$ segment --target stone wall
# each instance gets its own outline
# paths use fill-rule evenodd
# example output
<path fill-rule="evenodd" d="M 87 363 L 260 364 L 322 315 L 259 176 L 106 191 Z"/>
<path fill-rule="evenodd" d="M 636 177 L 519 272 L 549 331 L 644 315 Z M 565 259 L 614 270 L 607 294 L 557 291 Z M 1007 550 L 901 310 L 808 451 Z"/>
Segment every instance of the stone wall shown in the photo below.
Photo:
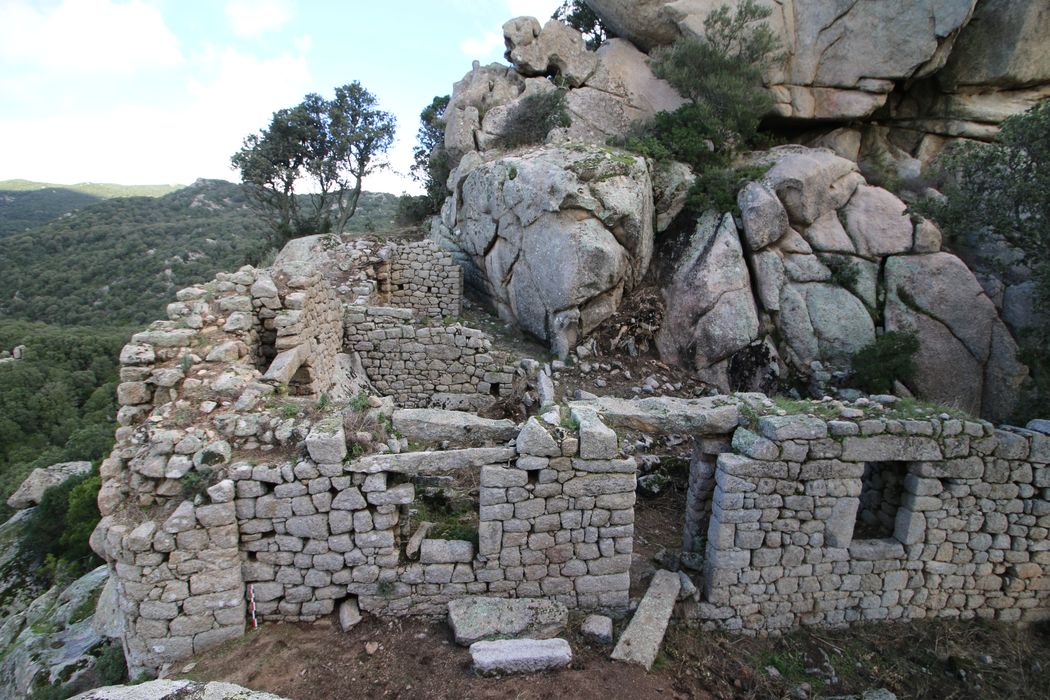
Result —
<path fill-rule="evenodd" d="M 277 386 L 288 385 L 291 394 L 317 397 L 331 387 L 337 367 L 337 356 L 342 350 L 342 305 L 331 287 L 316 269 L 304 264 L 289 264 L 272 270 L 272 274 L 263 272 L 251 288 L 253 303 L 264 327 L 262 364 L 266 364 L 271 349 L 274 355 L 266 368 L 264 380 Z"/>
<path fill-rule="evenodd" d="M 390 296 L 383 302 L 387 305 L 415 310 L 422 315 L 440 318 L 459 317 L 462 311 L 463 277 L 462 269 L 453 258 L 452 254 L 439 248 L 433 241 L 424 240 L 415 242 L 399 244 L 390 260 L 388 284 L 386 288 Z"/>
<path fill-rule="evenodd" d="M 307 621 L 332 612 L 339 599 L 356 596 L 361 609 L 384 614 L 443 614 L 448 601 L 467 594 L 553 598 L 573 608 L 625 608 L 628 602 L 629 570 L 633 540 L 635 461 L 618 459 L 614 432 L 583 441 L 571 436 L 558 440 L 534 420 L 525 425 L 514 446 L 367 456 L 348 462 L 342 426 L 319 424 L 306 440 L 310 456 L 282 464 L 232 466 L 245 581 L 250 582 L 258 615 L 270 620 Z M 438 539 L 410 540 L 409 514 L 415 499 L 415 478 L 468 471 L 480 476 L 479 542 Z M 606 459 L 584 459 L 581 454 L 606 455 Z"/>
<path fill-rule="evenodd" d="M 515 371 L 503 354 L 492 351 L 490 338 L 484 333 L 457 323 L 450 325 L 421 325 L 414 322 L 416 316 L 409 308 L 347 306 L 345 318 L 345 349 L 357 353 L 370 380 L 381 393 L 394 397 L 399 406 L 410 407 L 426 406 L 435 393 L 471 394 L 499 397 L 511 395 Z"/>
<path fill-rule="evenodd" d="M 736 452 L 718 456 L 704 563 L 705 601 L 694 610 L 695 616 L 726 628 L 753 632 L 789 629 L 800 624 L 837 626 L 858 621 L 933 617 L 990 618 L 1009 621 L 1046 619 L 1050 611 L 1050 435 L 1015 428 L 995 430 L 988 423 L 950 418 L 946 415 L 927 419 L 824 420 L 813 416 L 764 416 L 757 421 L 757 433 L 740 427 L 732 439 Z M 865 525 L 863 502 L 869 515 L 877 509 L 885 531 L 872 533 Z M 899 479 L 901 489 L 885 488 Z"/>

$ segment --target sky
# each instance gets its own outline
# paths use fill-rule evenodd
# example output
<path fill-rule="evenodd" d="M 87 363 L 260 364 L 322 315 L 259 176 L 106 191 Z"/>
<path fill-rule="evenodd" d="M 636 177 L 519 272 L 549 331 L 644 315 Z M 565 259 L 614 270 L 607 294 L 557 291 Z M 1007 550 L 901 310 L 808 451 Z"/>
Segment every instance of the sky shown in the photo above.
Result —
<path fill-rule="evenodd" d="M 407 176 L 421 110 L 437 95 L 450 94 L 454 83 L 470 70 L 472 61 L 503 62 L 502 23 L 516 16 L 533 15 L 546 22 L 561 0 L 0 0 L 0 180 L 18 178 L 57 183 L 188 184 L 198 178 L 240 179 L 228 162 L 246 135 L 266 127 L 274 111 L 298 104 L 308 92 L 331 98 L 335 87 L 359 80 L 398 121 L 398 137 L 390 154 L 392 170 L 369 177 L 364 186 L 371 191 L 418 192 L 418 186 Z"/>

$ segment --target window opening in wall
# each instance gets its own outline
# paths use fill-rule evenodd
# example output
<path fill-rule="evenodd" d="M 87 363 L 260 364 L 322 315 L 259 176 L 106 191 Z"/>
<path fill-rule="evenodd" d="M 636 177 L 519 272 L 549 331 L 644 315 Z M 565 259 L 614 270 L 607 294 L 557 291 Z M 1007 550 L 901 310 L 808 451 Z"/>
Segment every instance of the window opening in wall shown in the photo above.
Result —
<path fill-rule="evenodd" d="M 862 486 L 853 539 L 876 539 L 893 537 L 897 512 L 902 502 L 905 478 L 908 471 L 908 462 L 870 462 L 865 464 L 862 480 Z"/>
<path fill-rule="evenodd" d="M 406 480 L 415 485 L 415 500 L 406 507 L 407 520 L 403 524 L 402 534 L 410 538 L 424 522 L 432 523 L 424 536 L 429 539 L 469 540 L 476 548 L 478 544 L 479 510 L 479 470 L 461 470 L 449 474 L 414 475 Z"/>
<path fill-rule="evenodd" d="M 490 390 L 489 388 L 490 395 L 496 397 L 500 397 L 500 384 L 495 382 L 490 384 Z"/>

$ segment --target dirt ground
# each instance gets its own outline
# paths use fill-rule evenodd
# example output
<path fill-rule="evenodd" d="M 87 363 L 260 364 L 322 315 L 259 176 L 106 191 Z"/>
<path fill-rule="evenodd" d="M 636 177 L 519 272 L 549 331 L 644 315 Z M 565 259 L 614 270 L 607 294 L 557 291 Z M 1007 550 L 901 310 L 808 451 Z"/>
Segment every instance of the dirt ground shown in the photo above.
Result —
<path fill-rule="evenodd" d="M 468 649 L 455 645 L 445 620 L 417 618 L 384 620 L 369 616 L 345 635 L 331 617 L 316 624 L 270 624 L 176 669 L 176 676 L 204 680 L 223 680 L 297 700 L 328 700 L 338 698 L 454 699 L 463 698 L 534 700 L 568 698 L 609 700 L 659 698 L 710 700 L 836 697 L 885 686 L 903 699 L 1050 699 L 1050 625 L 1025 628 L 974 621 L 926 621 L 853 627 L 848 630 L 800 630 L 779 638 L 759 639 L 719 632 L 706 632 L 683 623 L 671 624 L 653 671 L 609 660 L 611 648 L 583 638 L 577 631 L 584 615 L 574 613 L 563 636 L 571 643 L 574 659 L 568 670 L 524 676 L 480 677 L 472 671 Z M 653 559 L 663 550 L 680 548 L 685 485 L 676 476 L 671 486 L 656 498 L 640 498 L 636 511 L 636 535 L 631 592 L 638 599 L 656 568 Z M 617 636 L 628 621 L 616 620 Z"/>
<path fill-rule="evenodd" d="M 777 639 L 754 639 L 672 625 L 653 671 L 607 659 L 610 648 L 582 639 L 576 632 L 580 618 L 574 616 L 565 635 L 575 652 L 570 669 L 533 675 L 486 678 L 473 674 L 468 650 L 454 644 L 445 622 L 425 619 L 383 620 L 369 617 L 345 635 L 331 619 L 313 625 L 270 624 L 183 667 L 178 676 L 202 680 L 223 680 L 297 700 L 328 700 L 336 698 L 493 698 L 539 699 L 694 698 L 699 699 L 833 697 L 885 686 L 902 698 L 1000 699 L 1025 698 L 1045 700 L 1050 692 L 1050 636 L 1045 629 L 1027 629 L 976 622 L 919 622 L 835 630 L 804 630 Z M 370 643 L 378 645 L 370 655 Z"/>

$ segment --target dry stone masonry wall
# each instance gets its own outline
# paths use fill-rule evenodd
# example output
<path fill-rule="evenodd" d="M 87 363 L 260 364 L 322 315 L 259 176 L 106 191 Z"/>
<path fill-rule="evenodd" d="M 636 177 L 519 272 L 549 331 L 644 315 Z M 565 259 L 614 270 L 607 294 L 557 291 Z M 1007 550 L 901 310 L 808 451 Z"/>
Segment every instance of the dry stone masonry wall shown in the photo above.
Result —
<path fill-rule="evenodd" d="M 618 459 L 614 432 L 603 431 L 604 443 L 573 438 L 558 440 L 532 419 L 509 446 L 368 456 L 347 461 L 343 428 L 319 423 L 306 441 L 309 456 L 279 465 L 233 465 L 245 581 L 250 583 L 257 611 L 264 619 L 306 621 L 332 612 L 337 602 L 352 595 L 361 609 L 384 614 L 444 614 L 448 601 L 469 594 L 552 598 L 570 607 L 623 608 L 628 604 L 629 567 L 633 541 L 634 461 Z M 415 479 L 467 471 L 480 476 L 478 542 L 415 537 L 408 516 L 416 497 Z M 608 458 L 584 459 L 583 453 Z"/>
<path fill-rule="evenodd" d="M 389 298 L 385 303 L 390 306 L 412 309 L 423 315 L 439 318 L 458 317 L 462 314 L 463 270 L 455 261 L 449 252 L 440 250 L 436 244 L 429 240 L 401 244 L 397 249 L 397 255 L 390 261 L 389 280 Z"/>
<path fill-rule="evenodd" d="M 337 358 L 342 346 L 342 321 L 341 304 L 331 287 L 324 281 L 319 271 L 306 265 L 289 265 L 277 270 L 274 276 L 262 273 L 252 287 L 253 303 L 262 322 L 266 339 L 272 336 L 274 356 L 265 373 L 264 380 L 277 386 L 287 385 L 292 394 L 317 396 L 331 388 L 337 367 Z"/>
<path fill-rule="evenodd" d="M 415 314 L 409 309 L 385 307 L 351 306 L 346 310 L 345 343 L 347 349 L 357 353 L 364 368 L 376 388 L 385 395 L 393 396 L 399 405 L 407 407 L 427 406 L 435 394 L 451 394 L 508 397 L 512 392 L 515 371 L 504 354 L 492 350 L 490 338 L 482 332 L 456 323 L 447 326 L 431 324 L 421 325 L 415 323 Z"/>
<path fill-rule="evenodd" d="M 733 436 L 734 451 L 717 457 L 706 544 L 704 571 L 705 601 L 692 612 L 696 617 L 727 628 L 755 632 L 787 629 L 802 624 L 841 625 L 859 621 L 932 617 L 991 618 L 1009 621 L 1046 619 L 1050 611 L 1050 436 L 1031 430 L 992 428 L 989 424 L 953 418 L 826 420 L 812 416 L 764 416 L 757 421 L 757 433 L 740 427 Z M 711 472 L 705 464 L 696 475 L 701 480 Z"/>
<path fill-rule="evenodd" d="M 118 444 L 101 466 L 100 514 L 91 545 L 110 562 L 130 668 L 154 670 L 243 634 L 249 602 L 261 620 L 310 621 L 339 610 L 391 615 L 444 613 L 449 602 L 470 595 L 548 599 L 574 609 L 627 610 L 634 537 L 637 459 L 624 456 L 617 431 L 692 436 L 695 448 L 683 521 L 683 558 L 703 570 L 702 599 L 680 603 L 678 613 L 708 625 L 751 633 L 781 631 L 801 624 L 842 625 L 864 620 L 943 616 L 1033 621 L 1050 615 L 1050 437 L 1038 421 L 1028 431 L 940 414 L 896 414 L 867 399 L 829 409 L 824 404 L 798 406 L 806 415 L 778 415 L 774 403 L 755 393 L 693 400 L 596 398 L 520 424 L 423 407 L 437 394 L 508 398 L 528 376 L 527 361 L 515 367 L 478 331 L 428 317 L 450 306 L 412 309 L 370 305 L 394 284 L 383 284 L 384 258 L 354 248 L 354 257 L 368 260 L 369 304 L 345 304 L 327 274 L 294 259 L 264 271 L 247 267 L 180 292 L 163 320 L 135 336 L 122 352 Z M 428 536 L 424 490 L 449 481 L 476 486 L 476 539 Z M 445 264 L 431 277 L 422 256 L 399 268 L 401 275 L 421 264 L 422 289 L 454 289 L 459 277 Z M 393 398 L 360 398 L 369 385 Z"/>

